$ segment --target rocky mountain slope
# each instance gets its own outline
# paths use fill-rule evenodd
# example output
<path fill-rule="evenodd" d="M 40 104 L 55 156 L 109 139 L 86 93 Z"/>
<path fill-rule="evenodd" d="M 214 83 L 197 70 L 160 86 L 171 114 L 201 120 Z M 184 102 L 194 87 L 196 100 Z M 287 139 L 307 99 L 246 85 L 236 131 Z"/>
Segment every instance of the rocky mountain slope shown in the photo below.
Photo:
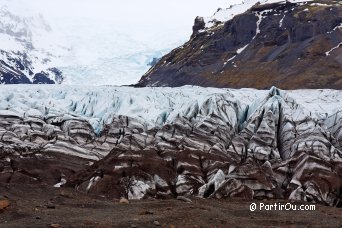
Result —
<path fill-rule="evenodd" d="M 332 0 L 298 1 L 266 1 L 246 0 L 241 4 L 233 6 L 227 9 L 219 9 L 212 18 L 196 18 L 192 36 L 188 42 L 166 55 L 142 77 L 137 86 L 171 86 L 194 85 L 220 87 L 241 88 L 249 87 L 262 89 L 276 86 L 285 89 L 310 88 L 327 88 L 342 89 L 342 29 L 342 7 L 340 1 Z"/>
<path fill-rule="evenodd" d="M 124 196 L 133 199 L 152 197 L 161 198 L 175 197 L 181 195 L 197 195 L 207 198 L 228 198 L 241 197 L 251 199 L 290 199 L 321 203 L 332 206 L 341 206 L 342 169 L 341 136 L 341 112 L 342 92 L 333 90 L 312 90 L 284 91 L 274 88 L 268 91 L 248 89 L 236 90 L 193 87 L 171 88 L 146 88 L 112 87 L 82 88 L 39 86 L 22 87 L 5 86 L 1 87 L 0 113 L 0 179 L 2 183 L 46 183 L 51 185 L 77 188 L 80 191 L 118 198 Z"/>
<path fill-rule="evenodd" d="M 22 17 L 15 14 L 5 5 L 0 5 L 0 84 L 50 84 L 61 83 L 63 80 L 62 72 L 52 65 L 51 61 L 55 56 L 50 52 L 54 50 L 43 49 L 44 41 L 43 37 L 47 34 L 51 32 L 51 28 L 48 26 L 43 17 L 39 16 Z"/>

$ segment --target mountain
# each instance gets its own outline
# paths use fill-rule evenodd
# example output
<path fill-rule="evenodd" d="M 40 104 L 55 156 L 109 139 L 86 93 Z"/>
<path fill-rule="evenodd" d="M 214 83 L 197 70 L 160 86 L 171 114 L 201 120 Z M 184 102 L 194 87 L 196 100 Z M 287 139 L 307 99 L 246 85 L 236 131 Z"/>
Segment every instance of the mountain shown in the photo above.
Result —
<path fill-rule="evenodd" d="M 137 82 L 143 73 L 147 71 L 154 58 L 158 59 L 170 51 L 174 47 L 183 43 L 186 32 L 176 30 L 173 34 L 166 36 L 168 30 L 164 28 L 160 32 L 157 25 L 138 24 L 131 21 L 118 22 L 119 17 L 107 16 L 98 18 L 104 7 L 115 3 L 105 2 L 97 4 L 89 2 L 76 1 L 75 5 L 80 4 L 87 8 L 91 5 L 96 8 L 97 14 L 88 14 L 81 10 L 80 14 L 75 14 L 70 10 L 74 7 L 66 1 L 62 3 L 57 2 L 35 1 L 29 3 L 24 0 L 0 0 L 0 83 L 10 84 L 17 83 L 49 84 L 51 83 L 73 85 L 83 84 L 92 85 L 129 85 Z M 61 7 L 58 11 L 52 7 Z M 67 12 L 55 13 L 62 10 Z M 63 9 L 62 4 L 67 5 Z"/>
<path fill-rule="evenodd" d="M 341 206 L 342 171 L 341 116 L 342 92 L 334 90 L 306 90 L 284 91 L 274 87 L 269 90 L 204 88 L 187 86 L 179 88 L 140 88 L 104 86 L 100 87 L 39 86 L 7 85 L 1 86 L 0 103 L 0 182 L 12 184 L 45 184 L 75 188 L 84 192 L 117 198 L 124 196 L 134 199 L 153 197 L 162 198 L 190 195 L 213 198 L 284 199 L 308 201 L 333 206 Z"/>
<path fill-rule="evenodd" d="M 219 9 L 212 18 L 197 17 L 194 24 L 191 39 L 183 45 L 175 49 L 166 55 L 141 78 L 137 86 L 172 86 L 193 85 L 217 87 L 242 88 L 249 87 L 262 89 L 276 86 L 285 89 L 312 88 L 325 88 L 342 89 L 342 54 L 341 50 L 342 40 L 342 6 L 340 1 L 330 0 L 304 1 L 266 1 L 246 0 L 242 4 L 234 5 L 227 9 Z"/>
<path fill-rule="evenodd" d="M 62 72 L 54 66 L 51 62 L 55 56 L 48 51 L 40 46 L 44 44 L 44 36 L 51 32 L 51 29 L 42 16 L 32 16 L 24 17 L 16 14 L 11 11 L 11 7 L 7 7 L 7 5 L 2 5 L 0 8 L 0 64 L 0 84 L 50 84 L 61 83 L 63 80 Z"/>

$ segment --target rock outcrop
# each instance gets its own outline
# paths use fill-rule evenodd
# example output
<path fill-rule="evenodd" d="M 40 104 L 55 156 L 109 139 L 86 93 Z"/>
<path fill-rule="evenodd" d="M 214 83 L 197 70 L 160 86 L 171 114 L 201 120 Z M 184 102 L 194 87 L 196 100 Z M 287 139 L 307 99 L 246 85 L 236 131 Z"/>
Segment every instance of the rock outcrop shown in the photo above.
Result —
<path fill-rule="evenodd" d="M 328 0 L 319 0 L 297 3 L 291 3 L 292 1 L 269 4 L 256 4 L 248 10 L 241 5 L 233 6 L 225 11 L 221 9 L 214 15 L 218 18 L 206 21 L 202 18 L 196 18 L 191 39 L 183 45 L 175 49 L 165 56 L 143 76 L 137 86 L 169 86 L 174 87 L 186 85 L 194 85 L 215 87 L 268 89 L 274 86 L 284 89 L 313 88 L 325 88 L 342 89 L 342 54 L 341 50 L 342 40 L 342 7 L 340 1 Z M 245 1 L 245 5 L 249 7 L 253 1 Z M 230 18 L 231 14 L 241 13 L 243 13 Z"/>
<path fill-rule="evenodd" d="M 5 91 L 8 110 L 0 110 L 0 178 L 2 183 L 46 183 L 57 186 L 74 187 L 81 191 L 121 198 L 137 199 L 151 197 L 163 198 L 193 195 L 215 198 L 241 197 L 251 199 L 283 199 L 304 200 L 334 206 L 341 206 L 342 168 L 341 138 L 341 106 L 338 101 L 342 96 L 340 91 L 283 91 L 273 88 L 269 91 L 246 90 L 224 90 L 187 87 L 173 90 L 149 88 L 136 89 L 103 87 L 98 92 L 90 91 L 84 93 L 97 100 L 90 100 L 85 96 L 76 103 L 78 99 L 71 91 L 58 92 L 56 88 L 48 92 L 58 97 L 43 97 L 42 92 L 33 88 L 25 92 L 25 104 L 20 98 L 12 97 Z M 110 121 L 103 119 L 103 127 L 96 131 L 96 115 L 105 113 L 106 107 L 111 109 Z M 67 102 L 68 111 L 58 104 L 58 100 L 63 98 L 63 104 Z M 108 96 L 114 97 L 118 94 L 124 97 L 118 97 L 107 105 Z M 76 100 L 68 103 L 68 93 Z M 144 106 L 134 105 L 138 98 Z M 27 111 L 25 115 L 20 114 L 20 108 Z M 40 106 L 41 101 L 50 106 Z M 11 107 L 10 103 L 16 104 L 15 109 Z M 99 95 L 104 95 L 105 100 L 100 99 Z M 158 104 L 164 108 L 159 111 Z M 148 119 L 155 115 L 154 120 Z M 120 115 L 125 112 L 130 115 Z M 82 95 L 82 89 L 78 93 Z"/>

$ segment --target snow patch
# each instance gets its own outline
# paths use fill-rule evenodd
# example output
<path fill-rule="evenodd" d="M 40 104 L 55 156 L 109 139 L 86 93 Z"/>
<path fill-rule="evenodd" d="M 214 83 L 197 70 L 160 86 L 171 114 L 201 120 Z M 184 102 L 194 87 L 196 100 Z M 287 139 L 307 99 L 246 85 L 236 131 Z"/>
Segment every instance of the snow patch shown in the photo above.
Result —
<path fill-rule="evenodd" d="M 330 31 L 327 32 L 327 34 L 330 34 L 339 29 L 342 29 L 342 22 L 341 24 L 337 26 Z"/>
<path fill-rule="evenodd" d="M 329 56 L 331 53 L 332 52 L 337 49 L 341 47 L 342 43 L 341 41 L 338 45 L 332 48 L 324 54 L 327 56 Z"/>
<path fill-rule="evenodd" d="M 92 186 L 96 184 L 101 178 L 102 177 L 96 176 L 91 178 L 87 187 L 86 190 L 88 192 Z"/>
<path fill-rule="evenodd" d="M 65 178 L 61 178 L 61 181 L 53 186 L 59 188 L 63 185 L 66 184 L 67 180 Z"/>
<path fill-rule="evenodd" d="M 283 21 L 286 15 L 286 13 L 279 22 L 279 27 L 280 29 L 283 25 Z"/>

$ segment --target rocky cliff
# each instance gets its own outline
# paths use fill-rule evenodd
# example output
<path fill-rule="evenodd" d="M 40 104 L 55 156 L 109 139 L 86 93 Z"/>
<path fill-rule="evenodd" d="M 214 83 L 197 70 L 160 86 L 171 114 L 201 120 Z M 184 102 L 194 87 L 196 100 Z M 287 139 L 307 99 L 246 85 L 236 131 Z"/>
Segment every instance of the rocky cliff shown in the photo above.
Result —
<path fill-rule="evenodd" d="M 341 206 L 342 168 L 341 126 L 342 122 L 341 108 L 342 96 L 339 91 L 323 90 L 285 91 L 274 88 L 268 91 L 263 91 L 248 89 L 238 90 L 209 89 L 194 87 L 185 87 L 176 89 L 154 88 L 101 87 L 96 90 L 87 88 L 78 89 L 72 88 L 41 87 L 21 88 L 2 87 L 0 107 L 0 183 L 45 183 L 56 186 L 73 187 L 85 192 L 116 197 L 124 196 L 134 199 L 150 197 L 163 198 L 185 195 L 197 195 L 202 197 L 219 198 L 241 197 L 251 199 L 285 199 L 309 201 L 334 206 Z"/>
<path fill-rule="evenodd" d="M 341 2 L 333 0 L 301 1 L 271 1 L 276 3 L 268 4 L 269 1 L 262 1 L 254 5 L 257 1 L 248 0 L 241 4 L 225 9 L 219 9 L 212 19 L 196 18 L 191 39 L 165 56 L 143 76 L 137 86 L 171 86 L 194 85 L 218 87 L 243 88 L 248 87 L 263 89 L 275 86 L 285 89 L 312 88 L 327 88 L 342 89 L 342 83 L 342 9 Z"/>

